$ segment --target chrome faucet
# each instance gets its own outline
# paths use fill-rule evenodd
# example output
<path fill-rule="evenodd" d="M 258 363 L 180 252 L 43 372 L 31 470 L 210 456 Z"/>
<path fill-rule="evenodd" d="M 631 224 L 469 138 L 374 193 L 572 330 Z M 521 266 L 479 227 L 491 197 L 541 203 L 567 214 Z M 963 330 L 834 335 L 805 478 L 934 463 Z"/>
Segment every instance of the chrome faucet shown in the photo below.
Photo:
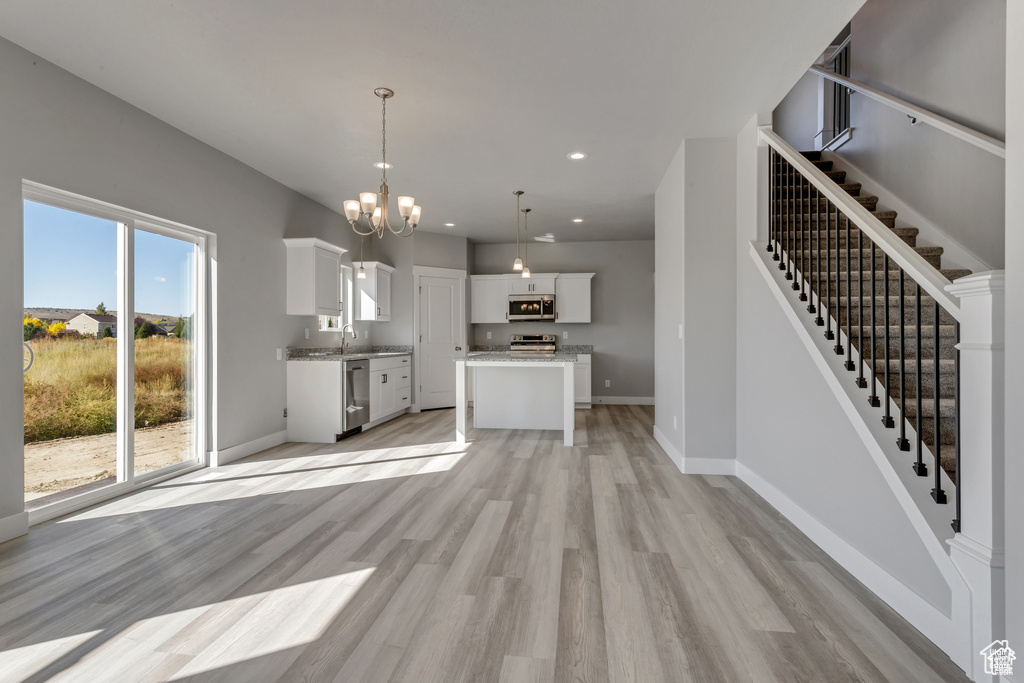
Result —
<path fill-rule="evenodd" d="M 341 351 L 341 355 L 346 355 L 348 343 L 345 338 L 345 330 L 348 329 L 351 331 L 353 340 L 356 338 L 356 333 L 354 327 L 352 323 L 346 323 L 341 329 L 342 336 Z"/>

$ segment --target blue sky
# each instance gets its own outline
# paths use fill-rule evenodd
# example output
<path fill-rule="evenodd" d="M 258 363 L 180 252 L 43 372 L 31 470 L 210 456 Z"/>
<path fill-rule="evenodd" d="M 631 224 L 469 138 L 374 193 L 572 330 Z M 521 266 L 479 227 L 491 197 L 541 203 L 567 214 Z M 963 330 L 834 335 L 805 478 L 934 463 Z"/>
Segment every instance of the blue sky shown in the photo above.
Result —
<path fill-rule="evenodd" d="M 26 200 L 24 204 L 25 308 L 39 307 L 93 309 L 103 301 L 109 311 L 117 307 L 117 223 Z M 192 314 L 191 300 L 192 270 L 193 244 L 137 230 L 135 234 L 135 310 L 140 313 L 173 316 Z"/>

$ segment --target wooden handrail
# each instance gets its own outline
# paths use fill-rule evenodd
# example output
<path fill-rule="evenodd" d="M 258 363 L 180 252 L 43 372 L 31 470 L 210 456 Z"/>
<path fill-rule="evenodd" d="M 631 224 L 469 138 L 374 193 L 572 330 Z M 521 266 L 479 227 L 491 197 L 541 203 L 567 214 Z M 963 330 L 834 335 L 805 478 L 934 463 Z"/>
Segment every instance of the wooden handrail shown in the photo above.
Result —
<path fill-rule="evenodd" d="M 957 320 L 961 319 L 960 301 L 945 290 L 950 281 L 928 263 L 925 259 L 850 195 L 839 187 L 820 170 L 776 133 L 766 127 L 760 127 L 759 133 L 762 140 L 772 147 L 805 178 L 809 181 L 870 239 L 946 310 Z"/>
<path fill-rule="evenodd" d="M 876 88 L 830 71 L 820 66 L 811 66 L 809 71 L 855 91 L 907 115 L 915 122 L 925 123 L 954 136 L 1001 158 L 1006 159 L 1005 143 L 993 137 L 984 134 L 896 97 Z"/>

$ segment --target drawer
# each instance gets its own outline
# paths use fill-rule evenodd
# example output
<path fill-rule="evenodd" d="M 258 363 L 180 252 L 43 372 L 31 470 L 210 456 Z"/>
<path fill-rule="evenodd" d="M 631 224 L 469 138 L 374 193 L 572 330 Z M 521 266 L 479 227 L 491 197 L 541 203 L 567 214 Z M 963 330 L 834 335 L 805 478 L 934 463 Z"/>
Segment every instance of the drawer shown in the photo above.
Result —
<path fill-rule="evenodd" d="M 397 357 L 374 358 L 370 358 L 370 370 L 387 370 L 397 368 L 411 368 L 410 356 L 395 356 Z"/>
<path fill-rule="evenodd" d="M 403 367 L 405 368 L 396 368 L 388 371 L 388 376 L 389 380 L 394 382 L 396 392 L 408 389 L 411 385 L 411 368 Z"/>
<path fill-rule="evenodd" d="M 396 389 L 395 409 L 398 410 L 404 409 L 410 407 L 411 403 L 411 390 L 408 388 L 401 390 Z"/>

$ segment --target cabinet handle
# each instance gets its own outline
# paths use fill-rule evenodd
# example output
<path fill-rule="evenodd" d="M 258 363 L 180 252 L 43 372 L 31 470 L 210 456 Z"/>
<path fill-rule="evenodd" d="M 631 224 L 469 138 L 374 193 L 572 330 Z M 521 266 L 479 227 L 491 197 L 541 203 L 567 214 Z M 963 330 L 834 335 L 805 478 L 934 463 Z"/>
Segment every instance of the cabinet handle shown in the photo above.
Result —
<path fill-rule="evenodd" d="M 382 374 L 382 383 L 387 383 L 387 374 Z"/>
<path fill-rule="evenodd" d="M 380 317 L 381 313 L 381 308 L 379 307 L 377 307 L 377 316 Z"/>

